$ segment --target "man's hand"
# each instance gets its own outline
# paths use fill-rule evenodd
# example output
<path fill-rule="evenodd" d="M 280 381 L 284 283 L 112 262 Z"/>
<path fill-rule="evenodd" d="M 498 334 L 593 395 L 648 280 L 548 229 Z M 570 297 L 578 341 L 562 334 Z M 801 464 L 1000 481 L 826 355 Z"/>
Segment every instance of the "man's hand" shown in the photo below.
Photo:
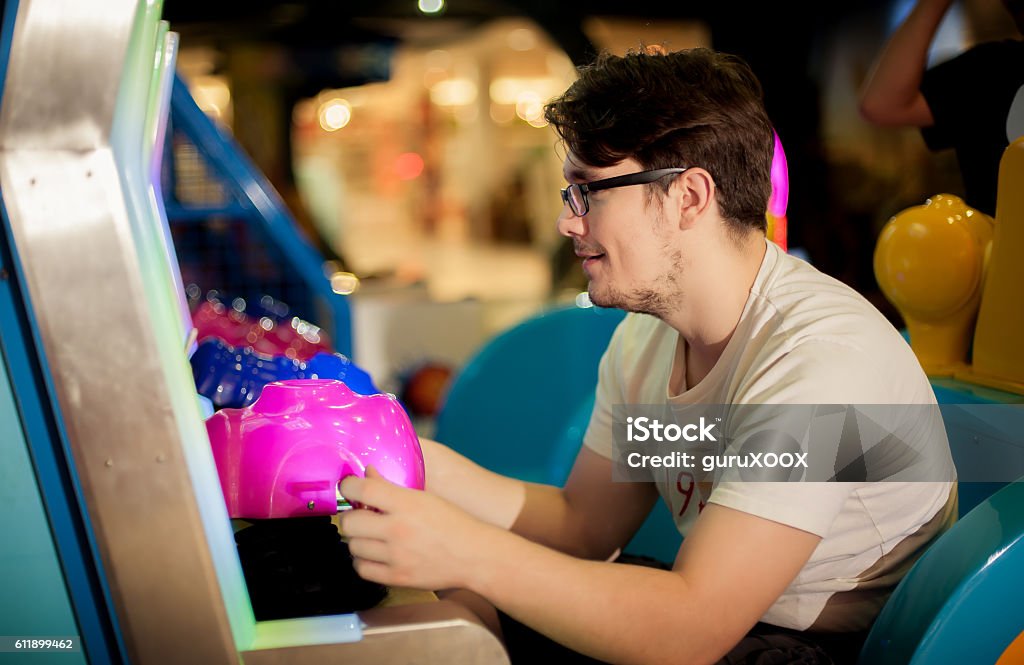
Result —
<path fill-rule="evenodd" d="M 433 494 L 395 486 L 369 466 L 366 478 L 351 476 L 342 481 L 340 491 L 347 500 L 368 507 L 350 510 L 340 517 L 341 533 L 347 538 L 355 569 L 365 579 L 388 585 L 435 590 L 470 586 L 471 575 L 479 558 L 471 555 L 480 552 L 485 541 L 507 535 L 504 531 L 481 522 L 447 501 Z"/>

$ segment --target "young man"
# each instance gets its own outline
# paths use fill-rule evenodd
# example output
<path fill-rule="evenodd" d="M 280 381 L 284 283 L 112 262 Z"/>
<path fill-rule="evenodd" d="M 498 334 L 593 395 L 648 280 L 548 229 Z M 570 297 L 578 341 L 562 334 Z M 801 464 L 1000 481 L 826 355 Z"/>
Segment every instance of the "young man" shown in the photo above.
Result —
<path fill-rule="evenodd" d="M 928 147 L 933 150 L 951 148 L 955 150 L 964 184 L 966 203 L 991 216 L 995 215 L 999 163 L 1007 145 L 1024 133 L 1024 41 L 1012 39 L 979 44 L 950 60 L 926 70 L 929 47 L 941 22 L 954 0 L 920 0 L 889 39 L 861 93 L 861 113 L 865 119 L 883 126 L 919 127 Z M 1019 30 L 1024 30 L 1024 3 L 1020 0 L 1002 0 Z"/>
<path fill-rule="evenodd" d="M 404 491 L 376 476 L 343 480 L 341 493 L 378 511 L 351 511 L 341 519 L 358 572 L 368 579 L 399 586 L 470 590 L 497 608 L 512 661 L 592 662 L 637 663 L 792 662 L 853 662 L 868 627 L 907 566 L 955 517 L 954 473 L 944 434 L 934 444 L 941 447 L 935 482 L 718 482 L 684 496 L 674 473 L 652 474 L 648 483 L 613 482 L 612 410 L 616 405 L 767 404 L 934 404 L 933 392 L 909 347 L 881 314 L 855 292 L 766 241 L 764 232 L 773 139 L 758 83 L 745 63 L 728 55 L 697 49 L 668 54 L 650 50 L 621 57 L 603 57 L 545 111 L 567 146 L 560 232 L 572 239 L 587 275 L 592 302 L 633 312 L 619 326 L 601 363 L 595 409 L 572 473 L 563 489 L 525 483 L 492 474 L 435 442 L 424 441 L 428 473 L 427 492 Z M 605 562 L 629 540 L 660 496 L 670 507 L 685 538 L 671 571 Z"/>

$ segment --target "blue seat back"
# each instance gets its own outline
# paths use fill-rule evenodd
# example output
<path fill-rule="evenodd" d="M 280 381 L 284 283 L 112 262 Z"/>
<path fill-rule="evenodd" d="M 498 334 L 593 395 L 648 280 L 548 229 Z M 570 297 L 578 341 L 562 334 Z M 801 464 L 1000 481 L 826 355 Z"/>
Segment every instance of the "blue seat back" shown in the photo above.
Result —
<path fill-rule="evenodd" d="M 1008 646 L 1024 629 L 1024 478 L 1006 486 L 980 503 L 929 548 L 900 583 L 875 622 L 860 656 L 861 665 L 938 665 L 972 663 L 994 663 Z"/>
<path fill-rule="evenodd" d="M 437 419 L 436 438 L 486 468 L 524 480 L 561 485 L 567 477 L 586 428 L 592 410 L 599 361 L 617 324 L 625 317 L 621 310 L 570 306 L 546 311 L 509 329 L 488 342 L 469 361 L 453 382 Z"/>

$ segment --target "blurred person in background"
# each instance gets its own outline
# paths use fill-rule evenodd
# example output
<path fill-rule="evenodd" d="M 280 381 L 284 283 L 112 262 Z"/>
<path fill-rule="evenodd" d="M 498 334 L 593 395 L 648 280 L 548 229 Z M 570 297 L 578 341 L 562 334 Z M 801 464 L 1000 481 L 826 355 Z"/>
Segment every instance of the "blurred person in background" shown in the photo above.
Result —
<path fill-rule="evenodd" d="M 923 138 L 931 150 L 953 148 L 956 153 L 968 204 L 990 216 L 995 215 L 999 162 L 1007 145 L 1024 132 L 1024 40 L 1010 39 L 979 44 L 952 59 L 927 69 L 929 49 L 941 23 L 954 0 L 919 0 L 910 13 L 894 32 L 880 55 L 862 89 L 860 100 L 861 115 L 867 120 L 882 126 L 921 128 Z M 1019 30 L 1024 30 L 1024 0 L 1003 0 L 1003 5 L 1010 14 Z"/>

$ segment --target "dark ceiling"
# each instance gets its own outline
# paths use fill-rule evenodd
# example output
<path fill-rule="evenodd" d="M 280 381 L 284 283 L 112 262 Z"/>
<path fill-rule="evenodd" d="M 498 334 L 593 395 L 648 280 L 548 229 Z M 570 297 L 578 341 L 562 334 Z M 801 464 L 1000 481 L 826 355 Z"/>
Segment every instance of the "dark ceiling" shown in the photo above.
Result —
<path fill-rule="evenodd" d="M 593 48 L 580 27 L 586 15 L 657 20 L 672 19 L 698 19 L 709 23 L 717 41 L 782 46 L 787 42 L 799 41 L 841 18 L 846 3 L 824 3 L 798 17 L 780 15 L 778 4 L 735 0 L 708 2 L 592 0 L 584 4 L 537 0 L 451 0 L 440 15 L 426 16 L 417 11 L 415 0 L 380 0 L 373 2 L 349 0 L 299 0 L 279 3 L 268 0 L 165 0 L 163 15 L 186 42 L 225 46 L 234 43 L 272 43 L 291 48 L 323 47 L 383 40 L 416 41 L 442 40 L 476 25 L 498 17 L 521 16 L 532 18 L 554 38 L 578 64 L 593 56 Z M 858 10 L 880 2 L 856 2 Z"/>
<path fill-rule="evenodd" d="M 584 4 L 541 0 L 449 0 L 442 14 L 427 17 L 418 11 L 415 0 L 296 0 L 288 2 L 265 0 L 165 0 L 163 16 L 181 36 L 183 46 L 207 45 L 223 51 L 240 45 L 277 47 L 289 57 L 289 86 L 302 94 L 313 94 L 321 88 L 360 84 L 358 72 L 323 71 L 324 63 L 344 62 L 337 55 L 340 50 L 413 42 L 420 46 L 442 43 L 494 18 L 518 16 L 531 18 L 547 31 L 577 65 L 593 59 L 597 51 L 581 27 L 587 15 L 651 20 L 701 20 L 709 26 L 715 48 L 745 56 L 766 87 L 766 103 L 777 122 L 788 124 L 781 100 L 807 100 L 807 80 L 815 39 L 850 12 L 883 5 L 881 0 L 859 1 L 853 9 L 845 3 L 821 3 L 795 18 L 791 12 L 782 15 L 777 4 L 744 0 L 721 0 L 714 2 L 591 0 Z M 380 72 L 367 72 L 364 81 L 380 80 Z"/>

